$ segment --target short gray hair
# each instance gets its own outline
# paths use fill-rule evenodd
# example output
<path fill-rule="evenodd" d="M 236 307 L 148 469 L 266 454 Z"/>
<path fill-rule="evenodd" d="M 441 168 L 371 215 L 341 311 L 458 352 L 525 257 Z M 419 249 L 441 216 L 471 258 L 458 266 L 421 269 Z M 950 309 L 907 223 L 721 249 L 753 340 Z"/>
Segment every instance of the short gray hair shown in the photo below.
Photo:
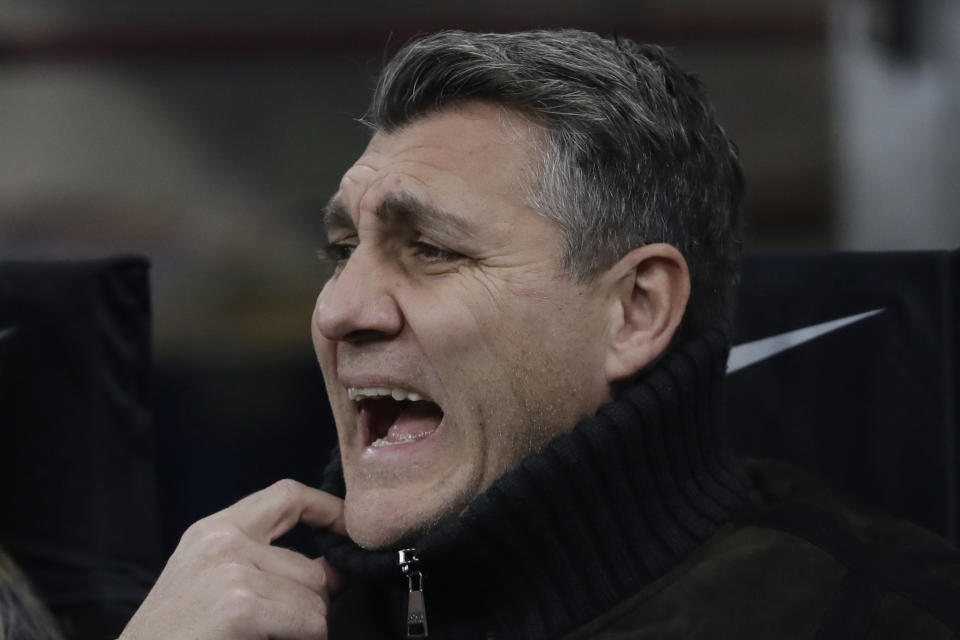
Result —
<path fill-rule="evenodd" d="M 676 247 L 689 263 L 692 285 L 691 297 L 678 338 L 683 339 L 711 325 L 729 322 L 740 254 L 740 204 L 744 183 L 736 148 L 718 124 L 698 80 L 682 70 L 658 47 L 572 29 L 501 34 L 445 31 L 414 40 L 399 51 L 382 70 L 366 120 L 372 127 L 389 133 L 431 113 L 474 100 L 496 104 L 527 117 L 546 131 L 542 165 L 536 169 L 531 201 L 537 210 L 560 227 L 564 240 L 561 265 L 569 276 L 585 283 L 614 264 L 632 248 L 663 241 Z"/>

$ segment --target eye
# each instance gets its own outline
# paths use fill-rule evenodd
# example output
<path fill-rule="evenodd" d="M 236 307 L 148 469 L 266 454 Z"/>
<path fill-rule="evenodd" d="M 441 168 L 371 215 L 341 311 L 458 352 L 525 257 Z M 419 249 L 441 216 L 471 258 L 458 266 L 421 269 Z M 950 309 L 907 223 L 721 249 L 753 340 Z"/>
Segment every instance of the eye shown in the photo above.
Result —
<path fill-rule="evenodd" d="M 413 254 L 427 262 L 432 263 L 449 262 L 464 259 L 464 255 L 437 246 L 423 241 L 412 242 Z"/>
<path fill-rule="evenodd" d="M 356 245 L 348 242 L 339 242 L 335 243 L 328 243 L 316 252 L 319 259 L 330 264 L 335 266 L 337 269 L 341 268 L 350 257 L 356 248 Z"/>

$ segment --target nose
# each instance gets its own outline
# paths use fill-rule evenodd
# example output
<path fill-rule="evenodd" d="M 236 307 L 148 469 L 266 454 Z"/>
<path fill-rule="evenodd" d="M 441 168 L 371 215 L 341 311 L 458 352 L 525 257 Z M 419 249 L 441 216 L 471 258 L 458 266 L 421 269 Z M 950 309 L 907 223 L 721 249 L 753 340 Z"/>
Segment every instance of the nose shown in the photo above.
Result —
<path fill-rule="evenodd" d="M 392 290 L 393 280 L 389 271 L 370 253 L 358 248 L 338 272 L 325 285 L 319 295 L 314 315 L 315 328 L 324 338 L 334 341 L 357 342 L 386 339 L 399 333 L 403 325 L 403 317 Z"/>

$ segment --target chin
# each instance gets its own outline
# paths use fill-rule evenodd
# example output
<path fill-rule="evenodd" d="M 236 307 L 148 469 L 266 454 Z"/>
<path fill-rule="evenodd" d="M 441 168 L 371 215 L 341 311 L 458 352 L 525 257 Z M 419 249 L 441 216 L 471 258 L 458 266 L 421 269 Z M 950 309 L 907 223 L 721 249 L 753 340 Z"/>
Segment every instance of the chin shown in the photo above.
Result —
<path fill-rule="evenodd" d="M 366 549 L 396 549 L 403 548 L 405 542 L 417 537 L 418 532 L 410 527 L 409 523 L 403 523 L 389 517 L 389 514 L 371 514 L 365 509 L 354 509 L 346 505 L 344 514 L 346 530 L 349 536 L 355 543 Z"/>
<path fill-rule="evenodd" d="M 360 546 L 366 549 L 398 549 L 412 546 L 416 540 L 458 514 L 469 501 L 463 495 L 455 496 L 434 493 L 424 496 L 403 496 L 403 489 L 369 489 L 352 492 L 348 489 L 344 505 L 344 520 L 349 537 Z"/>

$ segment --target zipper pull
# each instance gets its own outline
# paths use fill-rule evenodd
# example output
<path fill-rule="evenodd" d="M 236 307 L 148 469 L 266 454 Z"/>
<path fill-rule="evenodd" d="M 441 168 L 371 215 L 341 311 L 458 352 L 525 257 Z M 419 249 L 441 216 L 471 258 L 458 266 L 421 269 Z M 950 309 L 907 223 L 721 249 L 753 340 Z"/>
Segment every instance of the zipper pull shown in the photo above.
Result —
<path fill-rule="evenodd" d="M 406 638 L 411 639 L 422 639 L 428 637 L 428 633 L 423 586 L 424 579 L 419 567 L 419 561 L 413 548 L 398 551 L 400 569 L 408 581 L 408 599 L 406 629 Z"/>

